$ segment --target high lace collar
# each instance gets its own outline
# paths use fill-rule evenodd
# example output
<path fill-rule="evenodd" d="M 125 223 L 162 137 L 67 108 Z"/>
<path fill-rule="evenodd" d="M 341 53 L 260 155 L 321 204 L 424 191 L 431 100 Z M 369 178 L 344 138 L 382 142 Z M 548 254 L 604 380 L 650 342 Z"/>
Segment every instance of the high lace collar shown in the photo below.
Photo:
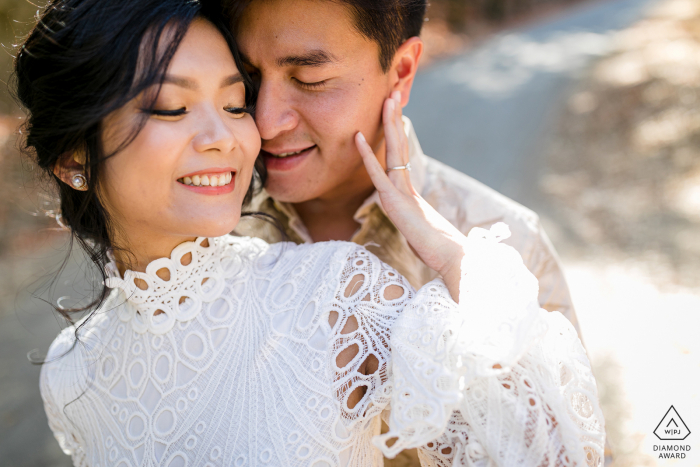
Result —
<path fill-rule="evenodd" d="M 152 261 L 143 272 L 127 270 L 121 278 L 114 260 L 108 264 L 106 286 L 110 288 L 119 289 L 124 296 L 126 303 L 118 308 L 121 321 L 130 321 L 137 332 L 142 333 L 147 331 L 156 334 L 162 334 L 168 332 L 176 322 L 188 321 L 196 316 L 201 309 L 203 303 L 215 300 L 221 293 L 225 285 L 224 279 L 233 275 L 240 269 L 241 259 L 232 248 L 226 237 L 211 238 L 201 237 L 195 240 L 178 245 L 169 256 Z M 158 276 L 157 271 L 167 269 L 169 273 L 169 279 L 165 280 Z M 187 254 L 191 254 L 191 262 L 183 264 Z M 140 279 L 137 286 L 136 279 Z"/>

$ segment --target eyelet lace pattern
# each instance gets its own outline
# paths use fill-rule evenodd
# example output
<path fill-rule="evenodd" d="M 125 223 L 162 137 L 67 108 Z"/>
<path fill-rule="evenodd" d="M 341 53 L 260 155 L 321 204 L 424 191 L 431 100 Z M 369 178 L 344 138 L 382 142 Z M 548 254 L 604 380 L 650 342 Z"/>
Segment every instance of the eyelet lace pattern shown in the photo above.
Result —
<path fill-rule="evenodd" d="M 489 230 L 475 229 L 470 233 L 462 262 L 459 305 L 444 299 L 447 290 L 440 280 L 427 284 L 405 308 L 392 329 L 393 393 L 389 423 L 391 431 L 373 440 L 387 455 L 394 455 L 403 449 L 425 445 L 425 439 L 435 439 L 420 452 L 424 465 L 515 465 L 538 466 L 603 465 L 604 421 L 588 359 L 573 327 L 561 314 L 547 312 L 537 306 L 537 280 L 526 270 L 516 250 L 498 242 L 509 234 L 502 223 Z M 390 448 L 385 442 L 390 439 L 396 440 Z"/>
<path fill-rule="evenodd" d="M 309 245 L 267 244 L 259 240 L 229 236 L 186 243 L 177 247 L 169 257 L 152 262 L 144 273 L 112 274 L 107 285 L 115 288 L 101 310 L 78 331 L 81 343 L 73 348 L 75 328 L 65 329 L 52 345 L 40 380 L 49 423 L 64 451 L 72 455 L 75 466 L 107 467 L 164 466 L 382 466 L 381 452 L 391 455 L 403 447 L 419 446 L 423 465 L 486 465 L 490 459 L 502 464 L 519 459 L 538 465 L 595 465 L 602 456 L 603 422 L 588 361 L 570 326 L 529 304 L 537 289 L 518 256 L 497 244 L 497 235 L 480 232 L 465 247 L 460 305 L 455 304 L 439 279 L 416 291 L 399 274 L 358 245 L 336 242 Z M 391 433 L 378 437 L 380 415 L 390 421 Z M 508 290 L 515 298 L 494 298 L 491 294 Z M 515 447 L 504 455 L 498 443 Z M 386 444 L 389 436 L 397 439 L 391 448 Z M 166 281 L 156 273 L 167 268 Z"/>

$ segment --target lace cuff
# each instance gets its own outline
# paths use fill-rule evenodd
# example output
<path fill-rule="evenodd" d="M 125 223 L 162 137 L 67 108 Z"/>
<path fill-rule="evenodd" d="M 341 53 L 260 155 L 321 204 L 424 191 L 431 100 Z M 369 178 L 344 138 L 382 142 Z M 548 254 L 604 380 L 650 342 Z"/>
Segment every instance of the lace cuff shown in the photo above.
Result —
<path fill-rule="evenodd" d="M 456 465 L 468 465 L 488 457 L 500 465 L 599 465 L 603 457 L 604 422 L 598 401 L 595 383 L 586 354 L 571 324 L 559 314 L 540 309 L 537 303 L 538 281 L 529 273 L 517 251 L 498 242 L 510 234 L 505 224 L 498 224 L 489 231 L 476 228 L 471 231 L 465 243 L 459 306 L 452 300 L 443 282 L 438 279 L 421 288 L 396 321 L 391 337 L 393 388 L 389 421 L 390 431 L 372 440 L 389 458 L 405 449 L 423 446 L 453 431 L 446 429 L 454 411 L 459 411 L 469 428 L 469 436 L 451 436 L 445 454 Z"/>

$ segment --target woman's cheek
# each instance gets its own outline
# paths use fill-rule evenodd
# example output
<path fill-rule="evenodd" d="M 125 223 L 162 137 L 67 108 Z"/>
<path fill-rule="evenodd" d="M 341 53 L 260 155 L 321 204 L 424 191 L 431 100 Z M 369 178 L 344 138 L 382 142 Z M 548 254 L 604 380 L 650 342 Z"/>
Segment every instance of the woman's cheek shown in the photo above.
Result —
<path fill-rule="evenodd" d="M 259 132 L 251 116 L 247 115 L 241 126 L 242 127 L 237 136 L 240 146 L 243 159 L 241 166 L 242 171 L 245 175 L 246 179 L 252 178 L 255 162 L 260 153 L 261 147 L 261 140 Z"/>
<path fill-rule="evenodd" d="M 170 196 L 178 155 L 182 152 L 178 148 L 178 133 L 174 127 L 177 125 L 160 125 L 156 122 L 150 121 L 143 129 L 131 144 L 113 158 L 116 167 L 113 176 L 119 180 L 119 184 L 123 184 L 126 191 L 146 197 L 152 201 L 161 200 Z M 121 188 L 119 192 L 125 192 Z"/>
<path fill-rule="evenodd" d="M 251 115 L 246 115 L 245 122 L 244 133 L 240 139 L 242 147 L 246 156 L 246 161 L 252 158 L 253 164 L 260 152 L 261 146 L 261 137 L 253 118 Z"/>
<path fill-rule="evenodd" d="M 154 122 L 150 129 L 145 127 L 151 131 L 143 131 L 144 140 L 141 144 L 142 148 L 140 152 L 144 153 L 144 162 L 152 166 L 161 167 L 163 172 L 168 172 L 172 173 L 179 160 L 190 140 L 188 128 L 183 125 L 177 125 L 181 122 Z M 141 135 L 137 136 L 138 141 Z"/>

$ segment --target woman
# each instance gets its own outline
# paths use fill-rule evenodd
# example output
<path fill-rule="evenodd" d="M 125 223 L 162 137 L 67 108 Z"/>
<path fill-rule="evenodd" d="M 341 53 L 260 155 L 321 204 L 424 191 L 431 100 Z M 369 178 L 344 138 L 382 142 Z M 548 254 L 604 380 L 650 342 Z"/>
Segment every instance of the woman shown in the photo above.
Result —
<path fill-rule="evenodd" d="M 498 243 L 508 229 L 479 230 L 466 239 L 418 197 L 405 170 L 385 171 L 360 133 L 355 140 L 387 213 L 423 260 L 443 276 L 416 292 L 400 275 L 357 245 L 340 242 L 296 246 L 225 235 L 237 225 L 252 181 L 261 141 L 250 112 L 254 94 L 229 32 L 220 24 L 217 11 L 192 0 L 55 0 L 49 4 L 16 59 L 17 95 L 28 112 L 27 145 L 58 184 L 63 222 L 99 266 L 106 266 L 106 287 L 87 317 L 62 332 L 52 345 L 40 381 L 50 426 L 76 466 L 382 465 L 380 450 L 389 457 L 406 448 L 420 446 L 423 465 L 539 465 L 600 464 L 604 434 L 602 417 L 588 361 L 572 327 L 561 317 L 538 309 L 536 282 L 514 250 Z M 395 95 L 384 106 L 387 167 L 403 167 L 407 152 Z M 390 432 L 377 437 L 381 414 L 389 419 Z"/>

